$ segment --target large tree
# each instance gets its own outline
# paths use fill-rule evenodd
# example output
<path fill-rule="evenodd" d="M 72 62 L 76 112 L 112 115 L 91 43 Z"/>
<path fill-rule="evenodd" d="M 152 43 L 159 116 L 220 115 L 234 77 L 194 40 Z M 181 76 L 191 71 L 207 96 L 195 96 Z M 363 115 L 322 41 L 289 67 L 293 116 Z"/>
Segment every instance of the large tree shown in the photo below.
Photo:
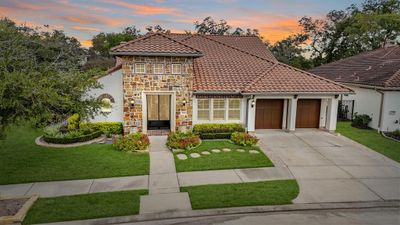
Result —
<path fill-rule="evenodd" d="M 261 37 L 259 30 L 255 29 L 246 28 L 242 28 L 238 27 L 234 28 L 230 25 L 226 22 L 228 21 L 222 19 L 218 21 L 214 20 L 211 16 L 204 18 L 202 22 L 198 21 L 194 22 L 195 29 L 195 33 L 201 34 L 205 34 L 226 35 L 255 35 Z"/>
<path fill-rule="evenodd" d="M 37 125 L 42 125 L 62 120 L 74 113 L 78 113 L 84 117 L 93 115 L 98 112 L 100 104 L 97 100 L 86 94 L 89 89 L 100 87 L 90 72 L 82 72 L 80 68 L 86 56 L 86 50 L 81 47 L 79 42 L 74 38 L 66 36 L 62 31 L 43 32 L 39 30 L 17 25 L 9 19 L 0 19 L 0 134 L 4 134 L 4 128 L 11 124 L 19 121 L 32 122 Z"/>

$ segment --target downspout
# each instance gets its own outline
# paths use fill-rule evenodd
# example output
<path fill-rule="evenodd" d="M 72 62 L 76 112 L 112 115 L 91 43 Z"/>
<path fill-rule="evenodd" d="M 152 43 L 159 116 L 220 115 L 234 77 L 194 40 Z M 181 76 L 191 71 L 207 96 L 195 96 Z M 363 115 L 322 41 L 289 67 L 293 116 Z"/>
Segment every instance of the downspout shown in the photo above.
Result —
<path fill-rule="evenodd" d="M 245 118 L 245 127 L 247 130 L 246 132 L 248 132 L 248 114 L 249 108 L 248 109 L 249 103 L 249 102 L 251 99 L 251 97 L 247 97 L 246 105 Z"/>
<path fill-rule="evenodd" d="M 381 98 L 380 107 L 379 113 L 378 128 L 378 132 L 379 132 L 383 131 L 381 130 L 382 128 L 382 124 L 383 108 L 384 96 L 384 92 L 376 89 L 374 90 L 381 94 Z"/>

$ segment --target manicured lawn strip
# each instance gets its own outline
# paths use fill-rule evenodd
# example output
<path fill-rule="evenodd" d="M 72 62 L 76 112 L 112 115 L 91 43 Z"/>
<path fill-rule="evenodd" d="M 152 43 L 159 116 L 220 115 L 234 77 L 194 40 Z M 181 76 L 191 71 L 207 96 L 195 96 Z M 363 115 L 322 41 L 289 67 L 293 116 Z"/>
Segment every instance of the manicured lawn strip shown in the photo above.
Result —
<path fill-rule="evenodd" d="M 175 161 L 176 167 L 177 172 L 193 171 L 210 170 L 229 169 L 236 168 L 248 168 L 265 167 L 269 167 L 273 166 L 272 162 L 269 159 L 258 147 L 247 147 L 239 146 L 234 144 L 228 140 L 203 140 L 200 146 L 194 149 L 187 151 L 183 153 L 174 153 L 175 157 Z M 203 155 L 199 158 L 190 158 L 190 153 L 200 153 L 203 151 L 208 151 L 212 154 L 208 155 Z M 175 156 L 178 154 L 186 154 L 189 158 L 185 160 L 180 160 Z M 260 154 L 251 154 L 247 151 L 252 149 L 256 149 L 259 150 Z M 222 151 L 219 153 L 214 153 L 210 151 L 213 149 L 218 149 Z M 229 152 L 223 152 L 222 149 L 224 148 L 229 148 L 233 151 Z M 247 152 L 237 152 L 236 149 L 245 149 Z"/>
<path fill-rule="evenodd" d="M 294 180 L 278 180 L 276 181 L 271 181 L 247 183 L 233 184 L 204 185 L 200 186 L 184 187 L 181 188 L 181 192 L 188 192 L 193 209 L 221 208 L 230 207 L 265 205 L 274 205 L 291 204 L 291 200 L 297 197 L 299 190 L 298 183 Z"/>
<path fill-rule="evenodd" d="M 359 129 L 351 126 L 350 122 L 337 122 L 337 128 L 336 132 L 337 132 L 351 139 L 372 149 L 400 163 L 400 142 L 393 141 L 384 137 L 375 130 L 371 129 L 368 130 L 364 129 Z"/>
<path fill-rule="evenodd" d="M 149 154 L 135 154 L 116 151 L 111 145 L 101 144 L 95 144 L 73 148 L 47 148 L 36 145 L 34 141 L 36 137 L 40 136 L 40 131 L 29 128 L 18 127 L 12 129 L 8 132 L 6 140 L 0 140 L 0 184 L 24 183 L 42 181 L 68 180 L 96 178 L 124 176 L 143 175 L 149 173 Z"/>
<path fill-rule="evenodd" d="M 146 195 L 148 191 L 146 190 L 136 190 L 134 191 L 125 191 L 89 194 L 71 196 L 67 196 L 48 198 L 39 198 L 37 201 L 29 211 L 23 223 L 24 224 L 29 224 L 44 223 L 64 221 L 79 220 L 97 218 L 119 216 L 139 214 L 140 195 Z"/>

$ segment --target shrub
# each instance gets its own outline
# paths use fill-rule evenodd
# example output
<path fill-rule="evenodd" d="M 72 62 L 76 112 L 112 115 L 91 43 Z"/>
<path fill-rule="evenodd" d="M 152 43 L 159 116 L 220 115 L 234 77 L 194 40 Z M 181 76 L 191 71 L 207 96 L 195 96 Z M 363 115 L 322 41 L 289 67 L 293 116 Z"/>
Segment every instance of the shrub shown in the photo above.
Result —
<path fill-rule="evenodd" d="M 258 138 L 254 136 L 247 133 L 241 132 L 235 132 L 231 134 L 231 139 L 235 144 L 243 146 L 253 146 L 257 144 L 259 140 Z"/>
<path fill-rule="evenodd" d="M 67 128 L 70 130 L 80 129 L 79 128 L 80 117 L 79 114 L 74 114 L 68 118 L 67 121 Z"/>
<path fill-rule="evenodd" d="M 369 128 L 368 126 L 369 122 L 373 119 L 368 115 L 364 114 L 363 115 L 359 115 L 355 114 L 351 125 L 354 127 L 363 129 L 367 129 Z"/>
<path fill-rule="evenodd" d="M 395 132 L 394 130 L 392 134 L 397 137 L 400 137 L 400 129 L 396 129 Z"/>
<path fill-rule="evenodd" d="M 44 135 L 50 137 L 54 137 L 61 132 L 60 131 L 60 130 L 62 126 L 62 124 L 53 124 L 55 125 L 51 125 L 44 128 Z"/>
<path fill-rule="evenodd" d="M 80 142 L 85 142 L 101 136 L 102 132 L 100 131 L 96 131 L 92 133 L 84 135 L 79 131 L 70 131 L 72 132 L 62 133 L 58 133 L 56 136 L 52 137 L 44 135 L 43 137 L 44 141 L 49 142 L 47 143 L 62 144 L 68 144 Z"/>
<path fill-rule="evenodd" d="M 194 133 L 199 135 L 203 139 L 230 139 L 233 132 L 243 132 L 245 131 L 244 127 L 240 124 L 236 123 L 210 123 L 208 124 L 196 124 L 193 129 Z"/>
<path fill-rule="evenodd" d="M 150 143 L 149 139 L 147 135 L 142 133 L 134 133 L 123 136 L 119 136 L 115 139 L 113 144 L 116 149 L 120 151 L 125 151 L 130 152 L 140 150 L 146 150 Z"/>
<path fill-rule="evenodd" d="M 200 140 L 199 136 L 191 132 L 185 132 L 187 133 L 181 132 L 172 132 L 168 135 L 167 142 L 167 146 L 172 149 L 183 149 L 188 150 L 200 144 Z"/>
<path fill-rule="evenodd" d="M 107 135 L 112 134 L 122 134 L 123 132 L 123 126 L 121 122 L 94 122 L 92 123 L 81 123 L 80 125 L 81 129 L 91 128 L 92 129 L 96 130 L 100 130 L 105 134 Z"/>

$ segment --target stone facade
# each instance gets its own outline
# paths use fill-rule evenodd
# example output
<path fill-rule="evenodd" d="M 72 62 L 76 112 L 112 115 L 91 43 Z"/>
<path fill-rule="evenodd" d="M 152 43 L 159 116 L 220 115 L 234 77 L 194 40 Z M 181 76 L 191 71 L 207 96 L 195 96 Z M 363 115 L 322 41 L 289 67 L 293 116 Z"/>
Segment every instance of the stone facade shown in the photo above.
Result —
<path fill-rule="evenodd" d="M 142 99 L 146 92 L 163 92 L 174 93 L 176 98 L 175 101 L 171 101 L 171 107 L 175 107 L 175 115 L 175 130 L 184 130 L 192 127 L 192 119 L 193 71 L 193 59 L 184 57 L 170 57 L 148 56 L 144 57 L 138 56 L 124 56 L 122 68 L 123 73 L 124 105 L 124 133 L 137 132 L 143 132 L 144 121 L 147 121 L 143 114 L 143 104 L 146 99 Z M 136 74 L 134 70 L 135 63 L 144 63 L 146 68 L 145 73 Z M 153 67 L 155 63 L 160 64 L 164 64 L 164 74 L 153 74 Z M 176 63 L 182 65 L 182 74 L 179 75 L 171 73 L 171 66 Z M 134 100 L 134 107 L 129 103 Z"/>

